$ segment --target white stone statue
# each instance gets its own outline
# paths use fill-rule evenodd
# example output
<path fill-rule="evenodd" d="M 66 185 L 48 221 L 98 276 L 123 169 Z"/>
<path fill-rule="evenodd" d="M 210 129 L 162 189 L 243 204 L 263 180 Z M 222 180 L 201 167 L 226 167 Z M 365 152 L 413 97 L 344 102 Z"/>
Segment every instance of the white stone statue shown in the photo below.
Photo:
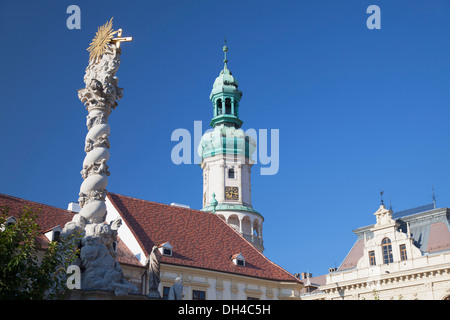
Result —
<path fill-rule="evenodd" d="M 175 282 L 173 286 L 169 289 L 168 300 L 182 300 L 183 296 L 183 290 L 182 279 L 181 277 L 177 277 L 175 280 Z"/>
<path fill-rule="evenodd" d="M 151 253 L 148 258 L 148 276 L 149 290 L 148 297 L 153 298 L 161 298 L 160 294 L 158 290 L 160 282 L 160 261 L 161 255 L 157 246 L 155 245 L 152 249 Z"/>

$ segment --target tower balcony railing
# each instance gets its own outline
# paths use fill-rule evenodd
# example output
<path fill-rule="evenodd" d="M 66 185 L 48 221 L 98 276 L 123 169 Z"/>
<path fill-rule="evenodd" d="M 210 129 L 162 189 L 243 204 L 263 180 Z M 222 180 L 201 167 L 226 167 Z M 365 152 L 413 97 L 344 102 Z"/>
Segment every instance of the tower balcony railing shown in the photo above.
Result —
<path fill-rule="evenodd" d="M 244 238 L 250 242 L 257 245 L 263 246 L 263 241 L 261 237 L 253 234 L 241 233 Z"/>

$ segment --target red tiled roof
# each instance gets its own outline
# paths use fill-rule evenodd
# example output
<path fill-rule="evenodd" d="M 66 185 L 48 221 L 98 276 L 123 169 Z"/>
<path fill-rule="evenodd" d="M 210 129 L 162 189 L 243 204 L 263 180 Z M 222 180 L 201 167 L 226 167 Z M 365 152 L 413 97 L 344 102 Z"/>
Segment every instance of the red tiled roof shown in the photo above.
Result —
<path fill-rule="evenodd" d="M 74 212 L 59 208 L 11 196 L 10 195 L 0 194 L 0 207 L 6 207 L 9 209 L 8 216 L 13 216 L 17 219 L 19 219 L 23 213 L 24 207 L 28 206 L 37 213 L 37 222 L 40 227 L 41 234 L 37 240 L 43 250 L 44 249 L 48 248 L 48 238 L 43 234 L 59 225 L 59 226 L 64 227 L 67 222 L 71 221 L 74 214 Z"/>
<path fill-rule="evenodd" d="M 4 194 L 0 194 L 0 206 L 9 208 L 8 216 L 12 216 L 19 218 L 23 213 L 24 206 L 27 206 L 35 210 L 40 210 L 38 214 L 37 222 L 41 229 L 41 235 L 38 240 L 42 247 L 44 249 L 48 247 L 48 238 L 43 234 L 59 225 L 64 228 L 65 224 L 71 220 L 75 212 L 27 200 L 22 199 Z M 117 249 L 117 259 L 120 263 L 124 263 L 138 266 L 142 266 L 140 262 L 136 259 L 134 255 L 124 243 L 119 239 Z"/>
<path fill-rule="evenodd" d="M 219 271 L 272 280 L 302 282 L 288 272 L 269 260 L 238 233 L 215 214 L 128 197 L 108 192 L 108 197 L 132 231 L 147 256 L 154 244 L 160 245 L 168 241 L 173 247 L 173 257 L 162 256 L 161 261 L 165 263 Z M 3 194 L 0 194 L 0 206 L 9 208 L 9 215 L 19 218 L 23 212 L 25 206 L 40 210 L 37 221 L 42 231 L 49 230 L 58 225 L 64 227 L 67 222 L 71 221 L 75 212 Z M 117 249 L 117 258 L 118 262 L 143 267 L 120 238 Z M 232 256 L 240 253 L 244 256 L 246 263 L 245 267 L 236 266 L 232 261 Z M 43 234 L 41 241 L 45 247 L 46 238 Z"/>
<path fill-rule="evenodd" d="M 0 194 L 0 206 L 8 207 L 9 209 L 8 215 L 16 217 L 17 219 L 23 214 L 23 210 L 25 206 L 27 206 L 37 211 L 39 209 L 37 220 L 42 232 L 47 231 L 58 225 L 64 227 L 67 222 L 71 221 L 73 216 L 75 213 L 71 211 L 31 201 L 18 198 L 4 194 Z"/>
<path fill-rule="evenodd" d="M 162 263 L 205 269 L 273 280 L 297 282 L 302 282 L 288 272 L 269 260 L 244 238 L 217 215 L 206 212 L 137 199 L 108 192 L 108 197 L 132 232 L 147 256 L 153 246 L 168 242 L 173 246 L 173 253 L 171 257 L 167 256 L 160 257 Z M 231 256 L 241 252 L 246 262 L 245 267 L 236 266 L 231 260 Z"/>
<path fill-rule="evenodd" d="M 446 250 L 450 249 L 450 233 L 448 228 L 446 224 L 442 222 L 437 222 L 430 225 L 430 229 L 428 241 L 427 245 L 427 249 L 426 251 L 430 252 L 434 252 Z"/>

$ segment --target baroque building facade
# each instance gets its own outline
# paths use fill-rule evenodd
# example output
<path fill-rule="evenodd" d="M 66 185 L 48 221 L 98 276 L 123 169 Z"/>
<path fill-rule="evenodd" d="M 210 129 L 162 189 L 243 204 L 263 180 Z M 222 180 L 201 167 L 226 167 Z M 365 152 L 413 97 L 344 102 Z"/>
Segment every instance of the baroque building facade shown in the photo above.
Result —
<path fill-rule="evenodd" d="M 372 300 L 376 299 L 385 300 L 450 300 L 450 208 L 436 208 L 432 205 L 402 212 L 394 213 L 382 204 L 375 213 L 376 224 L 359 228 L 354 231 L 358 238 L 338 269 L 330 269 L 329 274 L 316 277 L 310 275 L 304 277 L 305 285 L 301 298 L 305 300 Z"/>

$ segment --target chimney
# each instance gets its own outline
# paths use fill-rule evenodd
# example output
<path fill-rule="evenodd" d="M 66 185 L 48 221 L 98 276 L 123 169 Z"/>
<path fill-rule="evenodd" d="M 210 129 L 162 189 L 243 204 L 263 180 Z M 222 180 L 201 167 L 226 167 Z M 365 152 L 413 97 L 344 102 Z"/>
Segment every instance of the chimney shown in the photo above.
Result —
<path fill-rule="evenodd" d="M 68 204 L 68 208 L 67 210 L 74 212 L 80 212 L 81 208 L 78 202 L 72 202 Z"/>
<path fill-rule="evenodd" d="M 307 277 L 311 278 L 312 276 L 312 274 L 310 273 L 304 272 L 300 274 L 300 279 L 304 280 L 308 278 Z"/>
<path fill-rule="evenodd" d="M 173 206 L 185 208 L 190 209 L 190 206 L 188 205 L 176 203 L 171 203 L 171 206 Z"/>

